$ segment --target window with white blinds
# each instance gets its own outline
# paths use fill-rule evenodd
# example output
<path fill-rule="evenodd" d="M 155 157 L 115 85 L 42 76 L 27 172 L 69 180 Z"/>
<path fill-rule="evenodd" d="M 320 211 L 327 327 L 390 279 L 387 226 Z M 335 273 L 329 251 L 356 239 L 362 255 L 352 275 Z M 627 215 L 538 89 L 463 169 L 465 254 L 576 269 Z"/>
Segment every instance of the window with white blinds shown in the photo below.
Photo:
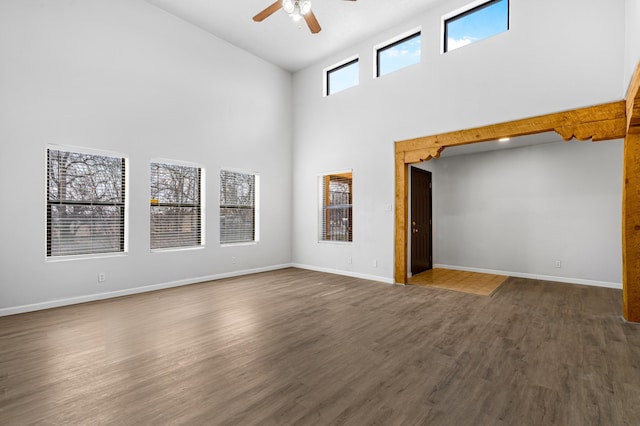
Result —
<path fill-rule="evenodd" d="M 352 172 L 345 172 L 321 176 L 321 203 L 320 220 L 321 224 L 320 237 L 320 241 L 333 241 L 352 242 L 353 220 L 352 203 L 353 199 Z"/>
<path fill-rule="evenodd" d="M 166 162 L 152 162 L 150 168 L 150 249 L 164 249 L 194 247 L 201 246 L 203 242 L 202 211 L 202 178 L 203 170 L 199 167 L 165 163 Z"/>
<path fill-rule="evenodd" d="M 47 257 L 125 252 L 125 218 L 126 158 L 49 148 L 47 152 Z"/>
<path fill-rule="evenodd" d="M 258 241 L 257 224 L 257 192 L 258 176 L 253 173 L 247 173 L 225 170 L 221 170 L 220 175 L 220 244 L 244 243 Z"/>

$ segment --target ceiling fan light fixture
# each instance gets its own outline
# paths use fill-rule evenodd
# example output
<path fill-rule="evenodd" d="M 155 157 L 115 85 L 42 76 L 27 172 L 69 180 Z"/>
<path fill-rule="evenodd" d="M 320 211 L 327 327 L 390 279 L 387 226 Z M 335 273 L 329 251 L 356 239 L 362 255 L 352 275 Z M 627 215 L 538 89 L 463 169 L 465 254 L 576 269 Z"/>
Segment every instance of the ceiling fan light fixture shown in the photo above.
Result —
<path fill-rule="evenodd" d="M 293 13 L 295 9 L 295 5 L 293 0 L 283 0 L 282 5 L 283 10 L 287 13 L 290 14 L 292 14 Z"/>
<path fill-rule="evenodd" d="M 302 15 L 300 10 L 299 7 L 295 6 L 294 10 L 290 15 L 294 22 L 297 22 L 301 20 L 302 19 Z"/>
<path fill-rule="evenodd" d="M 305 15 L 311 11 L 311 0 L 303 0 L 299 2 L 300 13 L 303 15 Z"/>

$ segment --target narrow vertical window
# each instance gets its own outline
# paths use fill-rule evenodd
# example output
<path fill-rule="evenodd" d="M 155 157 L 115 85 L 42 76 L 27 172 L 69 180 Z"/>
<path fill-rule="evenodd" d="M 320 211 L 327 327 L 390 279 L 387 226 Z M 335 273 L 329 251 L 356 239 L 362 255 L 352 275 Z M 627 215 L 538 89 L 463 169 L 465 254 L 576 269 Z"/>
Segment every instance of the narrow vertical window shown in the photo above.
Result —
<path fill-rule="evenodd" d="M 352 242 L 353 231 L 353 218 L 352 205 L 353 197 L 352 174 L 351 172 L 321 175 L 321 197 L 322 201 L 320 214 L 321 224 L 320 241 L 333 241 Z"/>
<path fill-rule="evenodd" d="M 258 176 L 254 173 L 247 173 L 225 170 L 221 170 L 220 175 L 220 244 L 244 243 L 258 241 L 257 212 L 257 196 Z"/>
<path fill-rule="evenodd" d="M 509 30 L 509 0 L 491 0 L 452 16 L 444 18 L 444 42 L 443 51 L 447 52 Z"/>
<path fill-rule="evenodd" d="M 202 177 L 203 171 L 200 167 L 170 164 L 163 162 L 152 162 L 150 168 L 150 249 L 157 249 L 193 247 L 201 246 L 203 239 L 202 214 Z"/>
<path fill-rule="evenodd" d="M 357 58 L 332 68 L 326 71 L 326 95 L 328 96 L 358 85 L 359 83 L 359 62 Z"/>
<path fill-rule="evenodd" d="M 400 39 L 377 49 L 376 50 L 376 78 L 384 75 L 415 64 L 420 63 L 421 57 L 421 31 Z"/>
<path fill-rule="evenodd" d="M 124 253 L 126 248 L 125 235 L 125 215 L 126 159 L 120 156 L 103 155 L 53 148 L 47 150 L 47 257 L 112 253 Z"/>

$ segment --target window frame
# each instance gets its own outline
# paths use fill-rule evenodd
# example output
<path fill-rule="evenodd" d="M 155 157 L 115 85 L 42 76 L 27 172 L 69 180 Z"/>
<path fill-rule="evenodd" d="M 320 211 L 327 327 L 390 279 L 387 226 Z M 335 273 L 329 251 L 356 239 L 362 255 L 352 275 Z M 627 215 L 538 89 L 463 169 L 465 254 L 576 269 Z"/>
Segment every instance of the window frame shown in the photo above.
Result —
<path fill-rule="evenodd" d="M 220 224 L 219 235 L 219 242 L 221 246 L 253 245 L 259 243 L 260 239 L 260 223 L 259 219 L 260 207 L 259 199 L 260 185 L 260 176 L 258 172 L 231 168 L 221 168 L 219 175 L 219 220 L 222 221 L 222 210 L 226 208 L 233 208 L 252 209 L 253 228 L 253 240 L 223 241 L 223 229 L 222 224 Z M 221 200 L 223 188 L 222 181 L 222 172 L 248 175 L 253 176 L 253 206 L 236 206 L 227 204 L 223 205 Z"/>
<path fill-rule="evenodd" d="M 344 170 L 336 172 L 326 173 L 318 175 L 319 187 L 319 216 L 318 221 L 319 225 L 318 240 L 319 243 L 339 244 L 353 244 L 353 170 Z M 345 208 L 347 206 L 349 210 L 348 219 L 348 239 L 344 240 L 327 238 L 332 232 L 326 226 L 331 224 L 327 219 L 330 209 L 336 209 Z M 327 196 L 330 192 L 330 186 L 327 184 L 331 182 L 331 177 L 335 177 L 341 179 L 349 179 L 349 204 L 328 205 L 327 200 Z M 349 178 L 344 176 L 349 174 Z"/>
<path fill-rule="evenodd" d="M 447 14 L 442 17 L 442 33 L 441 54 L 450 52 L 448 45 L 448 23 L 453 22 L 473 14 L 498 3 L 503 0 L 477 0 L 461 8 Z M 510 31 L 510 0 L 505 0 L 507 3 L 507 28 L 504 32 Z M 480 41 L 490 37 L 491 36 L 476 40 Z M 494 35 L 500 34 L 503 32 L 495 34 Z"/>
<path fill-rule="evenodd" d="M 420 27 L 401 34 L 383 43 L 374 46 L 374 78 L 379 78 L 381 77 L 411 66 L 420 64 L 422 61 L 422 31 Z M 421 45 L 421 51 L 420 60 L 416 63 L 409 64 L 380 76 L 380 54 L 387 50 L 395 47 L 416 37 L 420 37 Z"/>
<path fill-rule="evenodd" d="M 359 62 L 359 56 L 355 55 L 346 59 L 323 70 L 324 77 L 323 80 L 323 96 L 328 97 L 335 94 L 354 87 L 358 86 L 360 82 L 359 73 L 360 73 Z M 350 66 L 358 63 L 358 82 L 355 84 L 337 92 L 331 93 L 330 77 L 332 73 L 339 71 Z"/>
<path fill-rule="evenodd" d="M 206 243 L 205 236 L 205 205 L 204 201 L 205 187 L 205 169 L 201 164 L 159 158 L 153 159 L 149 162 L 149 170 L 150 174 L 149 179 L 150 200 L 149 209 L 149 247 L 151 252 L 184 250 L 204 248 Z M 153 234 L 152 227 L 152 211 L 154 207 L 191 207 L 196 209 L 198 213 L 199 228 L 198 243 L 194 245 L 181 245 L 162 247 L 152 247 L 152 238 Z M 151 190 L 152 178 L 153 180 L 152 169 L 154 164 L 183 167 L 197 169 L 197 183 L 198 187 L 196 203 L 168 203 L 160 202 L 152 197 Z"/>
<path fill-rule="evenodd" d="M 46 173 L 45 182 L 46 187 L 45 196 L 45 214 L 46 218 L 45 231 L 45 261 L 49 262 L 104 257 L 122 256 L 128 254 L 129 234 L 129 176 L 130 170 L 129 159 L 127 155 L 111 151 L 65 145 L 47 144 L 45 158 Z M 121 202 L 105 202 L 89 200 L 76 201 L 64 200 L 50 200 L 50 182 L 51 174 L 50 155 L 51 151 L 56 151 L 68 153 L 99 157 L 108 157 L 121 161 L 120 186 Z M 90 251 L 79 253 L 53 255 L 53 244 L 52 209 L 54 205 L 63 206 L 116 206 L 120 211 L 120 230 L 118 250 L 106 251 Z"/>

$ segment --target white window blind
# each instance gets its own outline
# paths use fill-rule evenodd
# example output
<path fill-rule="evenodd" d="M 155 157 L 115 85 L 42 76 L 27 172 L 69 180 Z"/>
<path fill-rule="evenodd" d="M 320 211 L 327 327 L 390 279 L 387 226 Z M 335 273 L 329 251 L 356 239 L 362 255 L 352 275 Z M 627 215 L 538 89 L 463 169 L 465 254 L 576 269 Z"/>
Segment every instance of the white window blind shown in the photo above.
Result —
<path fill-rule="evenodd" d="M 159 249 L 192 247 L 202 245 L 202 205 L 201 186 L 202 172 L 201 168 L 181 165 L 153 162 L 150 169 L 150 249 Z"/>
<path fill-rule="evenodd" d="M 335 241 L 352 242 L 352 236 L 353 221 L 352 206 L 353 193 L 352 182 L 352 172 L 332 174 L 322 176 L 321 180 L 322 202 L 320 215 L 321 221 L 320 241 Z"/>
<path fill-rule="evenodd" d="M 53 149 L 47 149 L 47 257 L 119 252 L 125 252 L 125 180 L 126 162 L 124 158 Z"/>
<path fill-rule="evenodd" d="M 256 228 L 256 191 L 257 177 L 255 174 L 221 170 L 220 175 L 220 242 L 223 244 L 249 242 L 257 241 Z"/>

